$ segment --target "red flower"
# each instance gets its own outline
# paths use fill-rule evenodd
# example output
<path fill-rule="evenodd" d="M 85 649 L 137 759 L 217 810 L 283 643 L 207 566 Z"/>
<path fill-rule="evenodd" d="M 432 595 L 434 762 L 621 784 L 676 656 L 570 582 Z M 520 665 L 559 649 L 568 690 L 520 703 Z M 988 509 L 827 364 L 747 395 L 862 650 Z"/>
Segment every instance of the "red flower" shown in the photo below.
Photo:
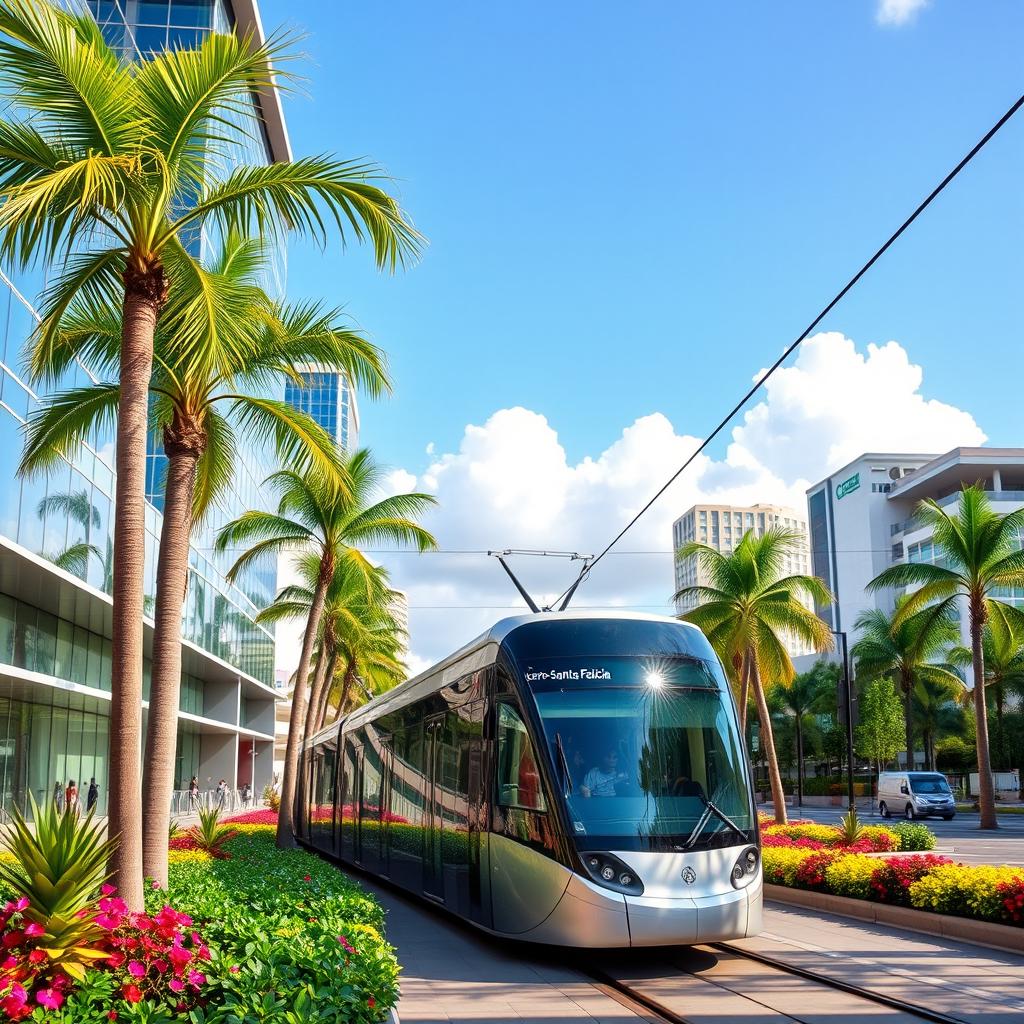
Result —
<path fill-rule="evenodd" d="M 304 881 L 306 882 L 310 882 L 312 877 L 308 874 L 304 876 Z"/>
<path fill-rule="evenodd" d="M 30 964 L 37 965 L 46 961 L 47 959 L 47 954 L 40 949 L 33 949 L 28 956 L 28 960 Z"/>
<path fill-rule="evenodd" d="M 110 1010 L 107 1015 L 108 1020 L 114 1021 L 118 1019 L 118 1013 L 114 1010 Z"/>
<path fill-rule="evenodd" d="M 108 958 L 107 962 L 110 967 L 116 969 L 120 967 L 125 963 L 126 957 L 124 953 L 118 951 L 112 953 Z"/>
<path fill-rule="evenodd" d="M 25 936 L 23 930 L 15 930 L 4 934 L 2 941 L 3 947 L 10 949 L 19 946 L 22 942 Z"/>
<path fill-rule="evenodd" d="M 239 965 L 232 965 L 229 969 L 230 972 L 235 974 L 239 973 L 240 969 Z"/>
<path fill-rule="evenodd" d="M 123 998 L 130 1003 L 138 1003 L 142 998 L 142 992 L 135 984 L 128 984 L 123 987 L 122 992 Z"/>
<path fill-rule="evenodd" d="M 375 998 L 371 995 L 367 1000 L 367 1004 L 370 1009 L 375 1008 L 376 1004 Z"/>

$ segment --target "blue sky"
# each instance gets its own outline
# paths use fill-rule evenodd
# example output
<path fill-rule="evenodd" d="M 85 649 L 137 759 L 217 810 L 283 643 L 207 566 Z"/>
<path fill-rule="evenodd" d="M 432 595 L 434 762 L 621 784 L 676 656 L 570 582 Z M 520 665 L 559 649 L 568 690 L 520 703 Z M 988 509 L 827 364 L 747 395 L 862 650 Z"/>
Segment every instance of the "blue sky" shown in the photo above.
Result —
<path fill-rule="evenodd" d="M 919 199 L 1013 100 L 1019 90 L 1024 7 L 1012 2 L 966 4 L 937 0 L 903 26 L 879 26 L 874 2 L 765 4 L 461 3 L 304 4 L 263 0 L 264 22 L 308 30 L 308 96 L 287 100 L 287 116 L 296 154 L 324 151 L 376 158 L 398 179 L 403 202 L 431 243 L 420 265 L 395 278 L 375 274 L 365 251 L 321 253 L 292 246 L 289 291 L 340 301 L 390 354 L 398 388 L 393 400 L 363 407 L 363 438 L 391 465 L 419 466 L 427 442 L 451 451 L 469 422 L 481 422 L 497 408 L 521 404 L 551 417 L 571 459 L 604 449 L 633 418 L 658 410 L 690 432 L 702 432 Z M 927 394 L 973 411 L 994 443 L 1020 443 L 1013 378 L 984 368 L 1020 366 L 1023 114 L 825 324 L 864 344 L 896 338 L 924 368 Z"/>
<path fill-rule="evenodd" d="M 403 202 L 431 243 L 419 265 L 393 278 L 377 274 L 366 251 L 292 247 L 289 275 L 291 294 L 340 302 L 390 355 L 398 390 L 390 401 L 363 405 L 362 441 L 399 472 L 395 483 L 437 493 L 441 506 L 428 522 L 446 549 L 535 548 L 599 551 L 826 301 L 1018 96 L 1024 8 L 1020 3 L 886 0 L 891 9 L 922 7 L 901 25 L 878 23 L 879 1 L 772 3 L 591 2 L 300 4 L 261 0 L 266 25 L 308 29 L 308 95 L 286 101 L 294 152 L 373 157 L 396 177 Z M 944 451 L 960 444 L 1024 445 L 1020 424 L 1024 120 L 1020 115 L 821 327 L 825 331 L 755 404 L 755 409 L 674 487 L 580 590 L 577 605 L 671 611 L 671 521 L 697 500 L 803 504 L 806 487 L 865 450 Z M 409 597 L 413 669 L 443 656 L 517 602 L 506 579 L 485 555 L 398 555 L 383 559 Z M 549 600 L 570 583 L 574 566 L 536 558 L 519 566 L 529 586 Z"/>

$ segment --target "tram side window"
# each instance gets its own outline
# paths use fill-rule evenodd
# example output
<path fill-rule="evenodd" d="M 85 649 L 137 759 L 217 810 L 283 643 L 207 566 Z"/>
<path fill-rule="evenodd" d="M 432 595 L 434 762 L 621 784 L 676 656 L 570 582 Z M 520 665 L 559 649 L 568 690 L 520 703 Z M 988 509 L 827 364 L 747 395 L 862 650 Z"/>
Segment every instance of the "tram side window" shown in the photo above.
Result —
<path fill-rule="evenodd" d="M 546 811 L 535 755 L 525 725 L 516 710 L 507 704 L 501 703 L 498 707 L 498 801 L 501 806 Z"/>

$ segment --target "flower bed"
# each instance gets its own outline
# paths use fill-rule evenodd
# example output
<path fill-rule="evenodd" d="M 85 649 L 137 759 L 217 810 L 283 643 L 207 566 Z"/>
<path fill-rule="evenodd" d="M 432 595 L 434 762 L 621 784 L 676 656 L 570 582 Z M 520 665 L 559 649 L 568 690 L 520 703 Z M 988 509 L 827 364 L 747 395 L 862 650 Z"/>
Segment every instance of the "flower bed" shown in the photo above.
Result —
<path fill-rule="evenodd" d="M 28 899 L 13 899 L 0 914 L 0 1019 L 43 1021 L 53 1024 L 108 1024 L 113 1021 L 165 1024 L 175 1021 L 226 1024 L 248 1021 L 282 1024 L 314 1020 L 328 1024 L 375 1024 L 397 1000 L 398 966 L 392 949 L 382 937 L 383 911 L 356 883 L 313 855 L 300 850 L 278 851 L 273 842 L 277 817 L 258 812 L 230 821 L 233 833 L 227 841 L 228 858 L 215 858 L 200 850 L 181 848 L 171 850 L 168 890 L 148 889 L 145 914 L 131 915 L 109 887 L 78 915 L 74 926 L 80 939 L 53 957 L 54 936 L 33 919 Z"/>
<path fill-rule="evenodd" d="M 882 859 L 835 849 L 815 849 L 794 846 L 764 847 L 762 857 L 765 882 L 770 884 L 824 892 L 835 895 L 913 907 L 922 910 L 1024 927 L 1024 869 L 1013 867 L 973 866 L 953 863 L 949 859 L 931 854 L 900 856 Z"/>

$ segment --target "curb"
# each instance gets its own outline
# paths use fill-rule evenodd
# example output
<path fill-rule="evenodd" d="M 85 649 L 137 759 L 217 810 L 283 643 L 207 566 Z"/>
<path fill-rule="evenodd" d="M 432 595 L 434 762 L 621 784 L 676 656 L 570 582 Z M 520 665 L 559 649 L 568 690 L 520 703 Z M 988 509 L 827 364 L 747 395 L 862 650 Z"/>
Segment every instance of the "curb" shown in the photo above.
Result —
<path fill-rule="evenodd" d="M 388 1024 L 400 1024 L 400 1018 L 396 1007 L 391 1007 L 388 1011 L 387 1020 Z"/>
<path fill-rule="evenodd" d="M 795 889 L 766 883 L 763 887 L 765 899 L 778 903 L 821 911 L 870 923 L 908 930 L 1017 954 L 1024 954 L 1024 929 L 995 923 L 839 896 L 814 891 Z"/>

